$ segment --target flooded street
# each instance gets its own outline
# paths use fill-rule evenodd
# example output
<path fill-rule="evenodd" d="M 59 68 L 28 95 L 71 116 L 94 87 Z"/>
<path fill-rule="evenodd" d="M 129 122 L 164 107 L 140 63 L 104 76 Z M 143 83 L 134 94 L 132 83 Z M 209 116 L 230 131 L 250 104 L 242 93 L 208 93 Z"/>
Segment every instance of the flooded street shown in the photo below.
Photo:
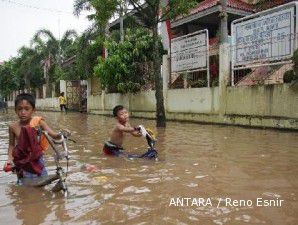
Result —
<path fill-rule="evenodd" d="M 50 191 L 51 185 L 44 188 L 30 188 L 16 185 L 16 176 L 10 173 L 0 172 L 0 224 L 112 224 L 136 224 L 140 225 L 151 224 L 234 224 L 298 224 L 298 178 L 298 133 L 275 130 L 252 129 L 237 127 L 174 122 L 168 122 L 166 129 L 155 129 L 155 120 L 131 119 L 132 126 L 142 124 L 154 130 L 157 135 L 157 147 L 160 161 L 136 160 L 105 156 L 102 152 L 103 143 L 108 137 L 108 133 L 115 122 L 113 118 L 96 115 L 88 115 L 77 113 L 39 112 L 53 129 L 68 128 L 72 133 L 72 137 L 77 143 L 69 142 L 70 158 L 70 171 L 67 178 L 70 193 L 66 200 L 61 193 L 55 194 Z M 2 169 L 7 157 L 8 135 L 8 124 L 17 119 L 11 110 L 9 115 L 0 113 L 0 168 Z M 145 139 L 127 136 L 124 147 L 130 152 L 143 153 L 147 146 Z M 55 166 L 50 148 L 45 156 L 50 173 L 55 173 Z M 98 169 L 97 173 L 79 169 L 84 163 L 94 164 Z M 263 200 L 278 200 L 283 200 L 281 206 L 266 206 Z"/>

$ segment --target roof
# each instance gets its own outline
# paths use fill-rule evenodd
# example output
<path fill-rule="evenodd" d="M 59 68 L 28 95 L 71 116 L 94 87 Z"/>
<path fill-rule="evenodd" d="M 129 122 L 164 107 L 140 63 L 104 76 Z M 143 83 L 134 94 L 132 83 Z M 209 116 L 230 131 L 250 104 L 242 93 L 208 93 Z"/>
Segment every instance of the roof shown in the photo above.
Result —
<path fill-rule="evenodd" d="M 260 11 L 275 7 L 279 5 L 285 4 L 291 2 L 296 1 L 294 0 L 272 0 L 270 1 L 264 1 L 259 3 L 254 7 L 258 10 L 256 11 Z"/>
<path fill-rule="evenodd" d="M 73 57 L 68 58 L 62 62 L 62 67 L 65 68 L 74 63 L 75 63 L 76 57 L 76 55 L 71 56 Z"/>
<path fill-rule="evenodd" d="M 183 23 L 189 22 L 190 20 L 194 20 L 195 16 L 202 17 L 206 16 L 205 10 L 206 11 L 210 11 L 209 14 L 215 11 L 220 11 L 221 3 L 220 5 L 220 0 L 205 0 L 197 4 L 197 6 L 192 9 L 187 15 L 183 16 L 179 16 L 175 19 L 171 25 L 172 25 L 172 27 L 181 25 Z M 241 13 L 239 15 L 243 16 L 248 15 L 254 12 L 255 12 L 255 6 L 244 2 L 240 0 L 227 0 L 227 7 L 228 9 L 238 11 L 237 13 Z M 180 21 L 185 20 L 187 21 L 182 22 Z M 201 16 L 199 15 L 202 14 Z"/>
<path fill-rule="evenodd" d="M 220 5 L 220 0 L 206 0 L 204 1 L 199 3 L 195 8 L 190 11 L 190 15 L 203 11 L 217 5 Z M 254 11 L 254 6 L 247 3 L 243 2 L 239 0 L 227 0 L 227 6 L 235 9 L 247 11 L 252 12 Z"/>

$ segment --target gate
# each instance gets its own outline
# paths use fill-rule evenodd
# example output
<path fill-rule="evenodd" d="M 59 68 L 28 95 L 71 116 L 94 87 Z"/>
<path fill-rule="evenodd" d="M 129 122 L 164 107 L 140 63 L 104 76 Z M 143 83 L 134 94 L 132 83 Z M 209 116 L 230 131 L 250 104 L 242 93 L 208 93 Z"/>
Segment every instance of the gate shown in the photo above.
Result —
<path fill-rule="evenodd" d="M 81 111 L 79 112 L 84 112 L 86 111 L 87 99 L 87 86 L 85 85 L 81 85 L 81 81 L 79 80 L 75 80 L 73 81 L 66 81 L 66 89 L 67 105 L 70 110 Z"/>

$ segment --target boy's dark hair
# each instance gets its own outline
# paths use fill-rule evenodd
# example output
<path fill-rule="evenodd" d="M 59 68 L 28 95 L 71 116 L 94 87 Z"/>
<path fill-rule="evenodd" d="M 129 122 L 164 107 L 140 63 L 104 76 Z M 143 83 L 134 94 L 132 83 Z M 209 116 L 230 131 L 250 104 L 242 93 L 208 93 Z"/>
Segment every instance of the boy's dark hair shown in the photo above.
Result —
<path fill-rule="evenodd" d="M 62 92 L 61 91 L 60 96 L 63 96 L 64 94 L 64 92 Z"/>
<path fill-rule="evenodd" d="M 24 100 L 28 101 L 28 102 L 33 108 L 34 110 L 35 108 L 35 97 L 32 95 L 28 93 L 24 93 L 17 95 L 17 96 L 15 100 L 15 109 L 19 103 Z"/>
<path fill-rule="evenodd" d="M 118 111 L 122 110 L 125 108 L 121 105 L 118 105 L 114 107 L 113 110 L 113 116 L 116 117 L 117 117 L 117 115 Z"/>

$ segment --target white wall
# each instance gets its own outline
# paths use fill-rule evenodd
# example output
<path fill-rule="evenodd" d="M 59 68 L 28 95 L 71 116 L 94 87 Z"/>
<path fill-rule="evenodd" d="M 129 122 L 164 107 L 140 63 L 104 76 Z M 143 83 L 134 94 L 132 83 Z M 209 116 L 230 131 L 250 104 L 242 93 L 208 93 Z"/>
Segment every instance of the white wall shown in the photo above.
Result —
<path fill-rule="evenodd" d="M 217 112 L 219 107 L 218 96 L 218 88 L 192 88 L 190 89 L 173 89 L 167 91 L 167 101 L 166 108 L 168 112 L 173 112 L 194 113 L 210 113 Z"/>

